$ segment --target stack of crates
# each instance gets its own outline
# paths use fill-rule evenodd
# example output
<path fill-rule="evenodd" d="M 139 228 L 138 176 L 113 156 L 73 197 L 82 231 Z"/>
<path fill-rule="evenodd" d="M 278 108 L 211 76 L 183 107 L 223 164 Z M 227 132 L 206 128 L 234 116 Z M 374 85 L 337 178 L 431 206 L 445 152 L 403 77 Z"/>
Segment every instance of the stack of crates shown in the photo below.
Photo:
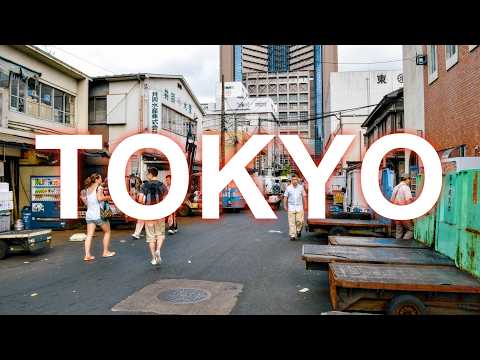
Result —
<path fill-rule="evenodd" d="M 11 210 L 13 210 L 13 192 L 9 190 L 9 183 L 0 183 L 0 232 L 9 231 L 11 226 Z"/>

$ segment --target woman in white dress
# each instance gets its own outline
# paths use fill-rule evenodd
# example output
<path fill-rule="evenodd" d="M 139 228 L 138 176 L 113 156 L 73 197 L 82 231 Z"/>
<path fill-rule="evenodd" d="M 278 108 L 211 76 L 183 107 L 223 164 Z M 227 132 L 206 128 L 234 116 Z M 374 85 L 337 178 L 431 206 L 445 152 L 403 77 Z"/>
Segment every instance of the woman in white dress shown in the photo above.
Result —
<path fill-rule="evenodd" d="M 109 250 L 110 240 L 111 235 L 110 226 L 108 219 L 102 219 L 100 210 L 101 202 L 110 200 L 110 196 L 105 196 L 103 192 L 103 187 L 101 186 L 102 178 L 100 174 L 94 173 L 84 181 L 85 188 L 81 194 L 81 198 L 87 207 L 86 217 L 87 229 L 87 237 L 85 241 L 85 254 L 84 261 L 90 261 L 95 259 L 95 257 L 91 255 L 91 249 L 92 239 L 97 225 L 100 226 L 104 233 L 103 242 L 103 257 L 113 257 L 116 253 Z"/>

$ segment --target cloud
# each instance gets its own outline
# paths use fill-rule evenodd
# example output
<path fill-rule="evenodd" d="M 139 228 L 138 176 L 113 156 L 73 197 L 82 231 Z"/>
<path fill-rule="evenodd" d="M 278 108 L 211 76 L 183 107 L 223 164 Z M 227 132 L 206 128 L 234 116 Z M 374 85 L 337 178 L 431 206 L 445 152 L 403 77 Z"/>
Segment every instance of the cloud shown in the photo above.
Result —
<path fill-rule="evenodd" d="M 39 46 L 49 51 L 55 56 L 91 76 L 97 76 L 109 74 L 134 73 L 144 72 L 164 74 L 179 74 L 184 76 L 200 102 L 214 101 L 216 85 L 219 75 L 219 45 L 61 45 L 56 46 Z M 338 62 L 370 62 L 396 60 L 402 59 L 401 45 L 339 45 L 338 52 Z M 384 70 L 401 70 L 401 62 L 380 64 L 339 64 L 339 71 Z"/>
<path fill-rule="evenodd" d="M 373 62 L 382 62 L 402 59 L 402 45 L 338 45 L 338 53 L 339 71 L 363 71 L 386 70 L 402 70 L 402 62 L 400 61 L 393 62 L 370 64 Z M 352 62 L 361 63 L 371 63 L 369 64 L 345 64 L 348 63 L 354 63 Z"/>

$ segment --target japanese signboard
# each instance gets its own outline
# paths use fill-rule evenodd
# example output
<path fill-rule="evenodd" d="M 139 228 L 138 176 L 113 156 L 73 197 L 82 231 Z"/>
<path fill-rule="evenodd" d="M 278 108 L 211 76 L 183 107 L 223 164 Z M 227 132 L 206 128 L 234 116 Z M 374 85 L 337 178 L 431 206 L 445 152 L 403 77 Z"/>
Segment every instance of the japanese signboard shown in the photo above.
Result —
<path fill-rule="evenodd" d="M 159 127 L 159 103 L 158 92 L 157 90 L 153 90 L 151 91 L 150 102 L 150 130 L 153 132 L 157 132 L 157 131 Z"/>

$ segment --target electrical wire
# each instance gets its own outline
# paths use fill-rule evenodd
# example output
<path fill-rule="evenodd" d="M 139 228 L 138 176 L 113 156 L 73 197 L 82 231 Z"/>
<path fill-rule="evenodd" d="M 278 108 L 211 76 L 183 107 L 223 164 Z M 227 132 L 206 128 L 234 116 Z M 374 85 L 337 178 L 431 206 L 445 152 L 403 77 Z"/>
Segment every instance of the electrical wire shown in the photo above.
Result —
<path fill-rule="evenodd" d="M 43 45 L 46 46 L 52 47 L 65 53 L 69 55 L 74 57 L 79 60 L 85 62 L 98 68 L 113 74 L 117 73 L 104 67 L 94 63 L 79 56 L 66 50 L 54 45 Z"/>

